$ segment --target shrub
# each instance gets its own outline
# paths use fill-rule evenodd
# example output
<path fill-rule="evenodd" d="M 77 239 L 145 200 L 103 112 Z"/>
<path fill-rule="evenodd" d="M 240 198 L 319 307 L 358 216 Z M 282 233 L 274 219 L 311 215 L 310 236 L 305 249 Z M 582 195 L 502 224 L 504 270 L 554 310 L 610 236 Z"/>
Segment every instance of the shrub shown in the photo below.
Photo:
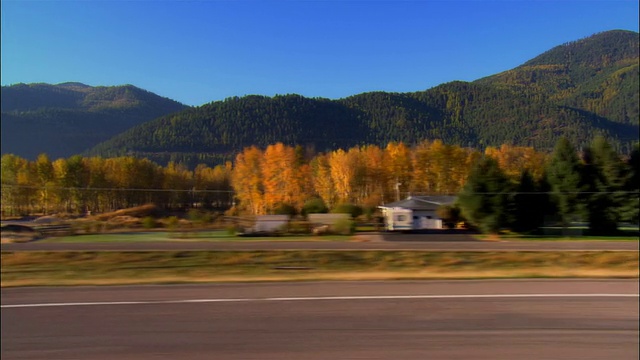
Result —
<path fill-rule="evenodd" d="M 226 227 L 226 233 L 231 236 L 235 236 L 239 231 L 239 228 L 235 225 L 230 225 Z"/>
<path fill-rule="evenodd" d="M 371 206 L 367 206 L 363 208 L 363 214 L 367 220 L 369 221 L 373 219 L 378 209 L 378 208 L 374 206 L 374 207 Z"/>
<path fill-rule="evenodd" d="M 204 225 L 211 222 L 212 221 L 212 217 L 210 213 L 209 212 L 196 209 L 190 209 L 187 214 L 187 218 L 193 223 L 197 224 Z"/>
<path fill-rule="evenodd" d="M 179 220 L 176 216 L 172 216 L 167 219 L 167 227 L 171 230 L 176 230 L 179 224 Z"/>
<path fill-rule="evenodd" d="M 461 217 L 460 210 L 458 207 L 450 205 L 441 205 L 436 211 L 437 216 L 441 218 L 444 224 L 449 228 L 454 228 L 457 223 L 461 221 Z"/>
<path fill-rule="evenodd" d="M 305 202 L 302 209 L 302 214 L 306 216 L 307 214 L 318 213 L 326 213 L 328 212 L 328 208 L 324 202 L 321 198 L 314 198 Z"/>
<path fill-rule="evenodd" d="M 157 223 L 155 219 L 151 216 L 147 216 L 142 219 L 142 226 L 146 229 L 152 229 L 157 227 Z"/>
<path fill-rule="evenodd" d="M 295 208 L 292 205 L 284 203 L 280 203 L 282 204 L 278 204 L 274 210 L 274 214 L 277 215 L 286 215 L 295 216 L 297 212 Z"/>
<path fill-rule="evenodd" d="M 187 219 L 193 222 L 200 222 L 201 220 L 201 213 L 199 210 L 195 209 L 189 209 L 187 213 Z"/>
<path fill-rule="evenodd" d="M 336 234 L 345 235 L 350 235 L 354 233 L 355 231 L 355 222 L 351 220 L 346 219 L 342 219 L 335 222 L 332 227 L 332 231 L 336 233 Z"/>
<path fill-rule="evenodd" d="M 334 213 L 346 213 L 350 214 L 353 218 L 357 218 L 358 216 L 362 215 L 363 211 L 363 209 L 359 206 L 352 204 L 342 203 L 344 204 L 340 204 L 336 205 L 331 212 Z"/>

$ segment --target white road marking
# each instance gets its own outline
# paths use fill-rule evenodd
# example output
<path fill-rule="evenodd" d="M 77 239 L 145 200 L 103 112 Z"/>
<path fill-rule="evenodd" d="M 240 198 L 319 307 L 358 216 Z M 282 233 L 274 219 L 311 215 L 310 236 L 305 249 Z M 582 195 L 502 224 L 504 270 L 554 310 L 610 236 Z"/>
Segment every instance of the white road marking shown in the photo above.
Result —
<path fill-rule="evenodd" d="M 207 303 L 223 303 L 256 302 L 299 301 L 353 300 L 396 300 L 419 299 L 462 299 L 485 298 L 553 298 L 566 297 L 570 298 L 605 297 L 611 298 L 616 297 L 624 298 L 633 297 L 639 298 L 639 294 L 594 293 L 596 294 L 474 294 L 452 295 L 384 295 L 362 296 L 327 296 L 305 297 L 279 297 L 257 298 L 223 298 L 201 299 L 166 300 L 150 301 L 111 301 L 89 302 L 47 303 L 21 304 L 15 304 L 1 305 L 0 308 L 24 308 L 57 307 L 96 306 L 135 305 L 174 304 Z"/>

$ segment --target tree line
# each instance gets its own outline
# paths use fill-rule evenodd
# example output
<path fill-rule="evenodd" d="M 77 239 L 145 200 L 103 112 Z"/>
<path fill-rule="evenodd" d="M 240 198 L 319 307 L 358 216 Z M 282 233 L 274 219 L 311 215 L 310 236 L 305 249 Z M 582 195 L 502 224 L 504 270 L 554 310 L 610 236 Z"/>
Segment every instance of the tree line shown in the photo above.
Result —
<path fill-rule="evenodd" d="M 130 157 L 106 158 L 77 156 L 51 161 L 44 153 L 32 162 L 11 154 L 2 156 L 2 215 L 67 212 L 72 213 L 103 212 L 150 203 L 169 209 L 199 207 L 229 211 L 236 214 L 271 214 L 283 211 L 301 213 L 309 203 L 318 204 L 327 210 L 350 204 L 372 212 L 380 205 L 402 199 L 409 195 L 460 195 L 456 208 L 469 223 L 489 232 L 507 228 L 523 231 L 535 230 L 544 219 L 555 218 L 564 225 L 578 218 L 588 221 L 595 231 L 610 231 L 623 221 L 638 223 L 638 147 L 625 159 L 603 138 L 599 137 L 579 151 L 566 139 L 561 139 L 552 154 L 537 151 L 533 148 L 508 145 L 487 148 L 483 151 L 446 144 L 439 140 L 421 142 L 413 146 L 398 142 L 388 143 L 386 147 L 368 145 L 317 153 L 313 149 L 276 143 L 265 148 L 250 146 L 236 155 L 235 161 L 212 167 L 201 164 L 192 170 L 174 161 L 163 167 L 149 160 Z"/>
<path fill-rule="evenodd" d="M 516 183 L 494 157 L 488 156 L 478 161 L 470 173 L 466 183 L 459 196 L 456 208 L 466 220 L 488 233 L 496 233 L 506 228 L 521 232 L 535 231 L 546 221 L 552 220 L 566 229 L 571 223 L 576 221 L 588 223 L 590 234 L 615 234 L 621 222 L 638 224 L 640 184 L 639 171 L 640 152 L 638 145 L 627 159 L 622 159 L 604 138 L 598 137 L 588 146 L 578 152 L 566 138 L 561 138 L 543 168 L 543 176 L 536 179 L 527 169 L 521 172 Z"/>
<path fill-rule="evenodd" d="M 2 216 L 11 216 L 34 214 L 71 213 L 71 214 L 100 213 L 152 203 L 168 209 L 182 209 L 192 206 L 200 206 L 215 209 L 227 209 L 233 200 L 231 185 L 229 181 L 232 166 L 230 162 L 212 168 L 201 164 L 192 171 L 183 165 L 171 161 L 165 168 L 148 160 L 130 157 L 107 158 L 74 156 L 51 161 L 46 154 L 40 154 L 34 162 L 11 154 L 2 155 L 1 166 L 2 192 Z"/>

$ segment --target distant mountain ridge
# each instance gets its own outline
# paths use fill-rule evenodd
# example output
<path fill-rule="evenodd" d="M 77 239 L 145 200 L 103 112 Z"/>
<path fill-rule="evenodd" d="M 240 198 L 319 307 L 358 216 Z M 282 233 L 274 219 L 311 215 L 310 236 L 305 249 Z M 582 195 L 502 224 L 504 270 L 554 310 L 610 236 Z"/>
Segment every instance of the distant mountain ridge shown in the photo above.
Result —
<path fill-rule="evenodd" d="M 66 157 L 81 153 L 125 130 L 161 116 L 183 110 L 187 106 L 131 85 L 94 87 L 80 83 L 69 82 L 55 85 L 39 83 L 35 84 L 19 84 L 2 87 L 1 98 L 2 154 L 11 153 L 33 160 L 39 153 L 47 153 L 51 158 Z"/>
<path fill-rule="evenodd" d="M 551 150 L 560 136 L 566 136 L 578 146 L 588 143 L 598 134 L 606 136 L 623 151 L 638 140 L 639 111 L 638 94 L 638 33 L 627 31 L 609 31 L 556 47 L 516 68 L 471 82 L 454 81 L 427 90 L 410 93 L 370 92 L 335 100 L 288 95 L 271 97 L 257 96 L 236 97 L 214 102 L 155 120 L 133 128 L 94 148 L 88 154 L 110 156 L 127 154 L 150 158 L 162 163 L 172 160 L 195 164 L 199 162 L 216 162 L 232 158 L 233 154 L 250 145 L 264 146 L 280 141 L 290 145 L 300 145 L 322 151 L 368 144 L 386 145 L 389 141 L 402 141 L 413 144 L 425 139 L 441 139 L 447 143 L 473 147 L 498 146 L 504 143 L 535 147 L 541 150 Z"/>
<path fill-rule="evenodd" d="M 85 155 L 115 156 L 130 155 L 149 158 L 160 163 L 179 161 L 193 166 L 198 163 L 214 164 L 231 158 L 244 147 L 254 145 L 262 147 L 278 142 L 324 151 L 369 144 L 384 145 L 392 141 L 403 141 L 411 145 L 425 139 L 442 139 L 445 143 L 475 147 L 498 146 L 504 143 L 535 147 L 540 150 L 551 150 L 559 137 L 566 135 L 577 147 L 588 143 L 597 135 L 604 135 L 623 152 L 638 141 L 639 119 L 639 37 L 637 32 L 613 30 L 555 47 L 518 67 L 471 82 L 453 81 L 422 91 L 406 93 L 368 92 L 337 100 L 304 97 L 299 95 L 233 97 L 172 113 L 165 113 L 150 121 L 142 122 L 86 151 Z M 99 106 L 100 95 L 82 99 L 84 106 Z M 83 86 L 76 84 L 60 84 L 62 92 Z M 109 102 L 124 108 L 130 103 L 125 98 Z"/>

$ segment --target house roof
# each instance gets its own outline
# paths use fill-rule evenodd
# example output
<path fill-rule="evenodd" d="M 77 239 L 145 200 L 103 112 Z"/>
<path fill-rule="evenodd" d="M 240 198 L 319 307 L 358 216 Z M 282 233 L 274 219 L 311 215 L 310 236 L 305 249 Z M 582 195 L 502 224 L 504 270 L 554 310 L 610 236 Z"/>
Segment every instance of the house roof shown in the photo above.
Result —
<path fill-rule="evenodd" d="M 457 197 L 454 196 L 410 196 L 403 200 L 385 204 L 379 207 L 384 208 L 402 208 L 414 210 L 433 210 L 437 208 L 442 205 L 450 205 L 454 203 Z"/>

